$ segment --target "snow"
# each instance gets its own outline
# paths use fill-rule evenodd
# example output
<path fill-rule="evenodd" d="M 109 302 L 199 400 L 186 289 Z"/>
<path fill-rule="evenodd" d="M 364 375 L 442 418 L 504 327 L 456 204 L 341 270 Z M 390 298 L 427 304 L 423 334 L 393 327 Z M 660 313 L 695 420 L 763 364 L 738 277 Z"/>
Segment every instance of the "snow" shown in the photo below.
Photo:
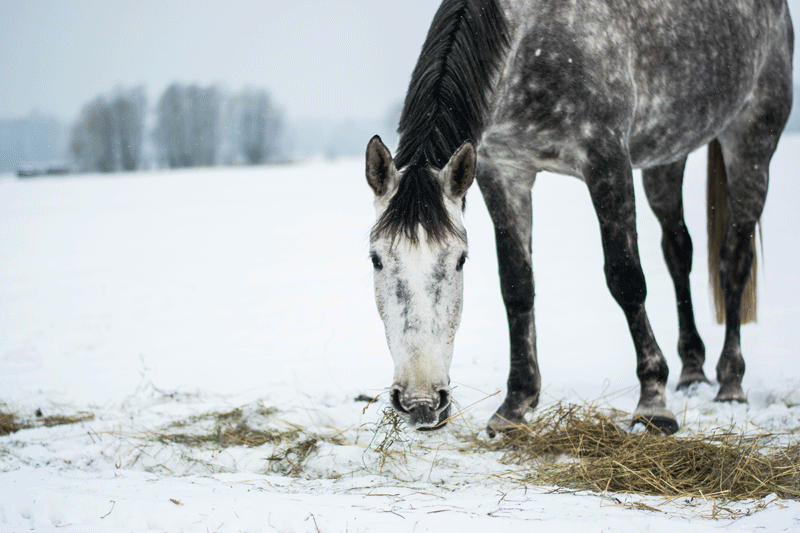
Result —
<path fill-rule="evenodd" d="M 363 178 L 363 160 L 273 167 L 217 169 L 27 180 L 0 177 L 0 402 L 21 416 L 90 413 L 95 417 L 76 424 L 28 429 L 0 438 L 0 531 L 139 532 L 520 531 L 543 527 L 550 531 L 715 531 L 790 530 L 800 528 L 800 504 L 770 497 L 758 502 L 669 501 L 637 495 L 581 493 L 526 485 L 492 453 L 460 450 L 465 435 L 477 434 L 502 400 L 508 365 L 505 314 L 500 297 L 491 223 L 476 187 L 469 194 L 466 218 L 471 250 L 465 273 L 465 307 L 451 371 L 454 399 L 465 411 L 448 430 L 430 435 L 389 435 L 381 420 L 393 368 L 373 298 L 366 239 L 373 220 L 371 193 Z M 759 324 L 743 327 L 747 405 L 715 404 L 715 386 L 701 386 L 690 394 L 673 392 L 679 371 L 674 293 L 660 250 L 660 231 L 638 183 L 640 248 L 649 289 L 647 306 L 656 336 L 671 366 L 668 401 L 687 434 L 717 427 L 749 431 L 791 432 L 800 427 L 800 327 L 800 229 L 799 136 L 783 138 L 771 167 L 770 193 L 764 215 Z M 589 401 L 631 413 L 637 400 L 634 354 L 624 318 L 606 289 L 597 224 L 584 184 L 571 178 L 542 174 L 534 187 L 534 265 L 537 287 L 537 326 L 544 403 Z M 298 429 L 298 438 L 319 438 L 299 477 L 289 475 L 291 460 L 272 460 L 284 444 L 213 449 L 157 441 L 154 433 L 190 420 L 187 431 L 207 430 L 214 422 L 203 414 L 238 409 L 251 426 Z M 685 187 L 686 217 L 696 246 L 692 280 L 698 325 L 708 350 L 707 373 L 712 378 L 724 331 L 712 321 L 706 278 L 704 205 L 705 155 L 690 157 Z M 374 449 L 387 435 L 395 439 L 388 456 Z M 353 401 L 357 395 L 380 396 L 373 405 Z"/>

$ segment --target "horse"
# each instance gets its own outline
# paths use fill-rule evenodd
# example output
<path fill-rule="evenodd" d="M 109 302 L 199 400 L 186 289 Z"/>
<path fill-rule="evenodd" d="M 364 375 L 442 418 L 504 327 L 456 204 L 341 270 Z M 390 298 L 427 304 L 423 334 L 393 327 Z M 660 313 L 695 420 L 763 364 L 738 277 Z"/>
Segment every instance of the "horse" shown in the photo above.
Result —
<path fill-rule="evenodd" d="M 641 168 L 647 199 L 661 226 L 663 254 L 675 287 L 679 325 L 678 352 L 683 366 L 677 388 L 708 381 L 704 372 L 705 348 L 695 325 L 689 280 L 694 248 L 683 217 L 682 183 L 687 154 L 708 144 L 708 209 L 718 230 L 709 235 L 709 256 L 725 338 L 716 371 L 719 402 L 746 402 L 741 383 L 745 367 L 740 345 L 740 324 L 750 319 L 746 285 L 755 281 L 753 240 L 768 189 L 769 164 L 791 110 L 793 30 L 786 0 L 444 0 L 434 17 L 410 81 L 398 128 L 399 138 L 395 157 L 376 135 L 366 149 L 366 179 L 374 195 L 376 221 L 369 236 L 376 302 L 395 367 L 389 402 L 411 429 L 428 430 L 443 426 L 450 417 L 451 397 L 449 371 L 462 308 L 464 267 L 469 248 L 462 215 L 469 186 L 476 180 L 494 225 L 501 293 L 507 313 L 510 344 L 510 368 L 505 399 L 486 425 L 490 435 L 525 424 L 525 415 L 538 404 L 541 386 L 536 345 L 531 231 L 532 223 L 531 193 L 537 172 L 548 171 L 576 177 L 587 185 L 600 227 L 607 287 L 625 315 L 635 350 L 640 393 L 631 424 L 641 423 L 652 431 L 670 435 L 679 429 L 677 419 L 666 406 L 667 363 L 652 331 L 645 308 L 646 284 L 638 253 L 632 169 Z"/>

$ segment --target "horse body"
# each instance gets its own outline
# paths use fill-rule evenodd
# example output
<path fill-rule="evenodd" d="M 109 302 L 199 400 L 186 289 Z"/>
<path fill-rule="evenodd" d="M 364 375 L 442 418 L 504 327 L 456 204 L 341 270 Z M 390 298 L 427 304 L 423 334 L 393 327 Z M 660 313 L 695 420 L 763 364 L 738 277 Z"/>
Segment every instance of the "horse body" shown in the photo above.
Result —
<path fill-rule="evenodd" d="M 551 2 L 512 2 L 505 5 L 513 37 L 495 86 L 491 118 L 481 138 L 482 156 L 516 166 L 523 164 L 535 171 L 548 170 L 583 178 L 587 142 L 625 140 L 633 168 L 650 167 L 672 162 L 714 139 L 750 99 L 769 58 L 791 70 L 791 50 L 786 37 L 788 11 L 782 3 L 707 1 L 625 1 L 567 0 Z M 789 80 L 780 80 L 775 72 L 764 76 L 785 85 Z"/>
<path fill-rule="evenodd" d="M 716 249 L 725 297 L 726 339 L 717 369 L 720 400 L 746 400 L 740 384 L 744 369 L 739 343 L 741 297 L 754 258 L 751 240 L 767 191 L 769 162 L 790 110 L 793 34 L 785 0 L 726 1 L 720 0 L 603 0 L 501 1 L 445 0 L 436 16 L 414 73 L 401 120 L 397 163 L 371 141 L 366 174 L 375 191 L 378 220 L 371 244 L 391 256 L 394 238 L 438 231 L 437 217 L 411 210 L 415 189 L 400 186 L 422 167 L 444 192 L 453 187 L 465 193 L 473 178 L 459 174 L 456 181 L 437 170 L 455 165 L 466 172 L 472 167 L 495 227 L 501 289 L 509 320 L 511 363 L 506 399 L 488 425 L 493 431 L 523 422 L 525 412 L 537 404 L 540 387 L 533 306 L 534 292 L 531 258 L 531 190 L 537 172 L 544 170 L 575 176 L 586 182 L 600 224 L 608 288 L 626 315 L 636 352 L 641 395 L 634 417 L 668 433 L 678 430 L 675 416 L 666 409 L 664 390 L 668 374 L 667 364 L 650 328 L 644 306 L 646 287 L 638 255 L 631 168 L 642 168 L 648 200 L 662 226 L 664 255 L 675 285 L 680 327 L 679 351 L 683 366 L 679 387 L 706 380 L 702 367 L 706 353 L 694 322 L 688 278 L 693 250 L 683 219 L 681 187 L 687 153 L 706 143 L 719 147 L 711 161 L 724 176 L 728 213 L 727 229 Z M 386 232 L 385 218 L 414 219 L 402 231 Z M 453 240 L 435 238 L 413 243 L 412 248 L 433 241 L 441 250 L 454 248 Z M 464 143 L 478 144 L 477 162 L 470 158 L 470 149 L 455 150 Z M 450 203 L 450 219 L 463 228 Z M 396 381 L 394 390 L 406 392 L 408 385 Z M 428 404 L 442 406 L 429 392 Z M 452 259 L 441 267 L 450 272 Z"/>

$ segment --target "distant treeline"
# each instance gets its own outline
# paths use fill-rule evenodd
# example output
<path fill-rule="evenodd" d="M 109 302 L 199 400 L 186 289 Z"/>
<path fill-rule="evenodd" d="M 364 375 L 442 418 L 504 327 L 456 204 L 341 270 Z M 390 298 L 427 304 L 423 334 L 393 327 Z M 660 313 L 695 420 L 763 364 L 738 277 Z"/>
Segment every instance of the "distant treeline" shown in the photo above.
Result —
<path fill-rule="evenodd" d="M 147 166 L 174 168 L 209 166 L 220 164 L 260 164 L 281 159 L 281 139 L 283 132 L 283 113 L 275 106 L 266 90 L 249 88 L 235 94 L 227 94 L 214 86 L 183 85 L 175 83 L 166 88 L 154 108 L 154 126 L 147 131 L 148 104 L 144 88 L 120 89 L 109 95 L 98 96 L 84 106 L 70 133 L 69 154 L 80 171 L 87 172 L 131 171 Z M 153 139 L 153 153 L 145 157 L 143 147 L 146 134 Z"/>
<path fill-rule="evenodd" d="M 167 88 L 155 103 L 149 103 L 144 87 L 122 88 L 97 96 L 85 104 L 71 124 L 35 113 L 21 119 L 0 120 L 0 172 L 15 172 L 22 177 L 69 172 L 114 172 L 156 168 L 173 168 L 220 165 L 244 165 L 307 160 L 315 158 L 333 159 L 363 155 L 368 139 L 379 133 L 388 146 L 394 146 L 402 101 L 396 103 L 379 119 L 286 119 L 282 110 L 264 89 L 248 88 L 232 94 L 215 86 L 188 85 L 175 83 Z"/>
<path fill-rule="evenodd" d="M 265 89 L 248 88 L 235 93 L 227 92 L 217 87 L 174 83 L 165 90 L 154 105 L 149 105 L 144 87 L 120 88 L 97 97 L 85 104 L 70 127 L 58 119 L 33 112 L 23 119 L 0 120 L 0 172 L 16 172 L 27 175 L 50 174 L 66 171 L 97 172 L 129 171 L 145 168 L 173 168 L 220 165 L 243 165 L 302 160 L 320 157 L 330 159 L 363 155 L 368 139 L 379 133 L 387 145 L 394 147 L 401 102 L 394 104 L 381 118 L 333 120 L 329 119 L 286 119 L 283 112 Z M 786 131 L 800 131 L 800 106 L 796 101 Z M 795 99 L 800 98 L 800 86 L 795 86 Z"/>

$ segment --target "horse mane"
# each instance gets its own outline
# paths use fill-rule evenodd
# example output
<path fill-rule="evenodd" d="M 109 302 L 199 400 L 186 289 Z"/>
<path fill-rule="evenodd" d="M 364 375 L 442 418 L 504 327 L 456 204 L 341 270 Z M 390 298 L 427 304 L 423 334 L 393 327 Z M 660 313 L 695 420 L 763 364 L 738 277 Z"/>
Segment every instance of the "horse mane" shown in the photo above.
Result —
<path fill-rule="evenodd" d="M 492 81 L 499 68 L 504 51 L 508 45 L 508 32 L 506 18 L 497 0 L 444 0 L 433 20 L 411 78 L 398 129 L 400 139 L 395 160 L 398 168 L 415 164 L 442 168 L 457 148 L 467 141 L 476 144 L 482 131 L 489 104 L 488 99 Z"/>
<path fill-rule="evenodd" d="M 405 169 L 397 191 L 386 210 L 373 229 L 373 237 L 386 233 L 392 240 L 401 234 L 414 243 L 418 241 L 417 226 L 421 224 L 429 239 L 440 241 L 449 234 L 465 239 L 463 233 L 456 228 L 445 208 L 440 184 L 429 168 L 442 169 L 456 150 L 467 140 L 476 145 L 482 131 L 489 105 L 488 99 L 492 81 L 500 66 L 503 53 L 508 45 L 507 20 L 497 0 L 444 0 L 434 17 L 412 76 L 402 112 L 398 130 L 400 137 L 395 162 L 398 169 Z"/>

